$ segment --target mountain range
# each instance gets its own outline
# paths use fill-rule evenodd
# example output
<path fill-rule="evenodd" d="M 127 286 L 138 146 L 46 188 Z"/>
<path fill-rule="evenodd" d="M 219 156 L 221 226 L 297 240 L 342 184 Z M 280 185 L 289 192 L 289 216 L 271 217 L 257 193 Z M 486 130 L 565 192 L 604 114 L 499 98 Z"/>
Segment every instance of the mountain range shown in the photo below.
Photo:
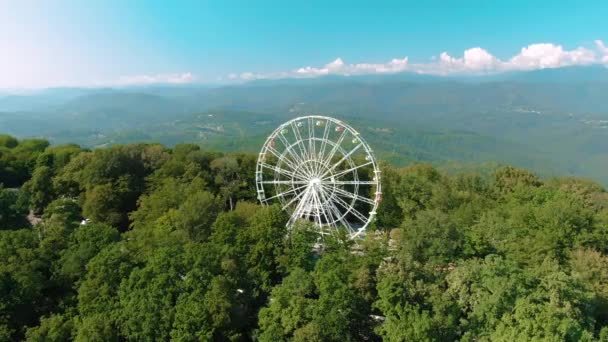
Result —
<path fill-rule="evenodd" d="M 43 137 L 56 144 L 72 142 L 91 147 L 139 141 L 156 141 L 171 145 L 183 142 L 198 143 L 209 148 L 254 151 L 279 123 L 293 117 L 306 114 L 323 114 L 344 119 L 361 131 L 382 158 L 397 164 L 405 164 L 415 161 L 428 161 L 438 164 L 452 165 L 456 162 L 467 164 L 508 163 L 530 168 L 544 175 L 560 174 L 590 177 L 608 185 L 608 175 L 604 172 L 608 167 L 608 68 L 600 66 L 540 70 L 490 75 L 444 77 L 406 73 L 389 75 L 335 76 L 307 79 L 261 80 L 246 83 L 218 86 L 201 85 L 112 88 L 57 88 L 14 94 L 0 94 L 0 132 L 23 137 Z"/>

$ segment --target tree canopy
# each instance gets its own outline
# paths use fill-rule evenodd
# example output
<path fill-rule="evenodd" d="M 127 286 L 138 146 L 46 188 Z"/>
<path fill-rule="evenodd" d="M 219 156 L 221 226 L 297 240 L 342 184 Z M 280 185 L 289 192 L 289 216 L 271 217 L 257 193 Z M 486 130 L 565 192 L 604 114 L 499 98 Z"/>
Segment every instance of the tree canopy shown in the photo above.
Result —
<path fill-rule="evenodd" d="M 177 340 L 182 341 L 520 341 L 608 341 L 608 192 L 593 181 L 573 178 L 542 179 L 528 171 L 507 165 L 489 176 L 475 173 L 444 174 L 431 165 L 415 164 L 402 168 L 383 165 L 383 201 L 374 224 L 364 238 L 352 241 L 339 234 L 319 236 L 310 222 L 298 222 L 291 230 L 285 227 L 288 218 L 279 206 L 259 206 L 254 200 L 255 155 L 211 152 L 194 145 L 179 145 L 169 148 L 156 144 L 121 145 L 89 151 L 74 145 L 50 146 L 43 140 L 21 140 L 2 135 L 0 143 L 0 340 L 65 341 Z"/>

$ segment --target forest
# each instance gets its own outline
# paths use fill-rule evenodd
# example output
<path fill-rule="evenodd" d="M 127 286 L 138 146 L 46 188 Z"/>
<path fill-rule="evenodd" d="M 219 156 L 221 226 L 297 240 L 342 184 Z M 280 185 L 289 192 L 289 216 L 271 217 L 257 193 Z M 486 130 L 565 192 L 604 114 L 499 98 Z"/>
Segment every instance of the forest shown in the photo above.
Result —
<path fill-rule="evenodd" d="M 260 206 L 255 199 L 255 153 L 219 153 L 193 144 L 179 144 L 170 148 L 154 143 L 117 145 L 92 150 L 75 145 L 50 145 L 48 141 L 0 135 L 0 340 L 5 341 L 384 341 L 608 341 L 608 194 L 602 186 L 590 180 L 568 177 L 542 178 L 527 170 L 505 165 L 490 174 L 467 171 L 447 174 L 428 164 L 410 164 L 402 168 L 382 163 L 383 202 L 376 221 L 363 239 L 351 240 L 339 234 L 320 238 L 310 223 L 300 222 L 290 231 L 285 226 L 288 216 L 277 206 Z"/>

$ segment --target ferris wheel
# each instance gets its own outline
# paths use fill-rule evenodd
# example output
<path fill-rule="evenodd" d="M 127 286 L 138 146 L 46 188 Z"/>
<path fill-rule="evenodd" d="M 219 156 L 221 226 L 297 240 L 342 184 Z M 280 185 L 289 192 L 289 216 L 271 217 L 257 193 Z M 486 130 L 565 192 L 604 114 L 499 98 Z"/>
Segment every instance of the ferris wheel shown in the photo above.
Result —
<path fill-rule="evenodd" d="M 345 229 L 352 239 L 363 233 L 375 217 L 377 208 L 382 199 L 380 172 L 372 150 L 355 129 L 340 120 L 323 116 L 306 116 L 293 119 L 280 125 L 266 140 L 259 154 L 256 170 L 256 183 L 258 198 L 262 204 L 280 203 L 281 207 L 291 215 L 287 225 L 291 228 L 297 220 L 313 221 L 323 235 L 339 229 Z"/>

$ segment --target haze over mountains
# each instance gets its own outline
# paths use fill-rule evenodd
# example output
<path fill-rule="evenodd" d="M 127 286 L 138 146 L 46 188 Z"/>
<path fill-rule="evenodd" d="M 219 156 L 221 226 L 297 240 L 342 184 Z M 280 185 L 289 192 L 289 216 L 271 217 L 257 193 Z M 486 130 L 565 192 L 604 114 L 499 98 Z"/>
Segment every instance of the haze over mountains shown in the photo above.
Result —
<path fill-rule="evenodd" d="M 475 164 L 486 162 L 508 163 L 531 168 L 543 174 L 569 174 L 589 177 L 608 184 L 608 84 L 608 68 L 601 66 L 589 66 L 478 76 L 440 77 L 407 73 L 369 76 L 332 76 L 310 79 L 260 80 L 243 84 L 222 86 L 140 87 L 112 89 L 78 88 L 49 89 L 21 94 L 0 94 L 0 131 L 20 137 L 44 137 L 57 144 L 72 142 L 92 147 L 139 141 L 154 141 L 171 145 L 182 142 L 191 142 L 222 149 L 256 151 L 265 137 L 281 122 L 291 117 L 312 113 L 329 115 L 347 120 L 363 133 L 382 158 L 399 164 L 423 160 L 444 164 L 456 161 Z"/>

